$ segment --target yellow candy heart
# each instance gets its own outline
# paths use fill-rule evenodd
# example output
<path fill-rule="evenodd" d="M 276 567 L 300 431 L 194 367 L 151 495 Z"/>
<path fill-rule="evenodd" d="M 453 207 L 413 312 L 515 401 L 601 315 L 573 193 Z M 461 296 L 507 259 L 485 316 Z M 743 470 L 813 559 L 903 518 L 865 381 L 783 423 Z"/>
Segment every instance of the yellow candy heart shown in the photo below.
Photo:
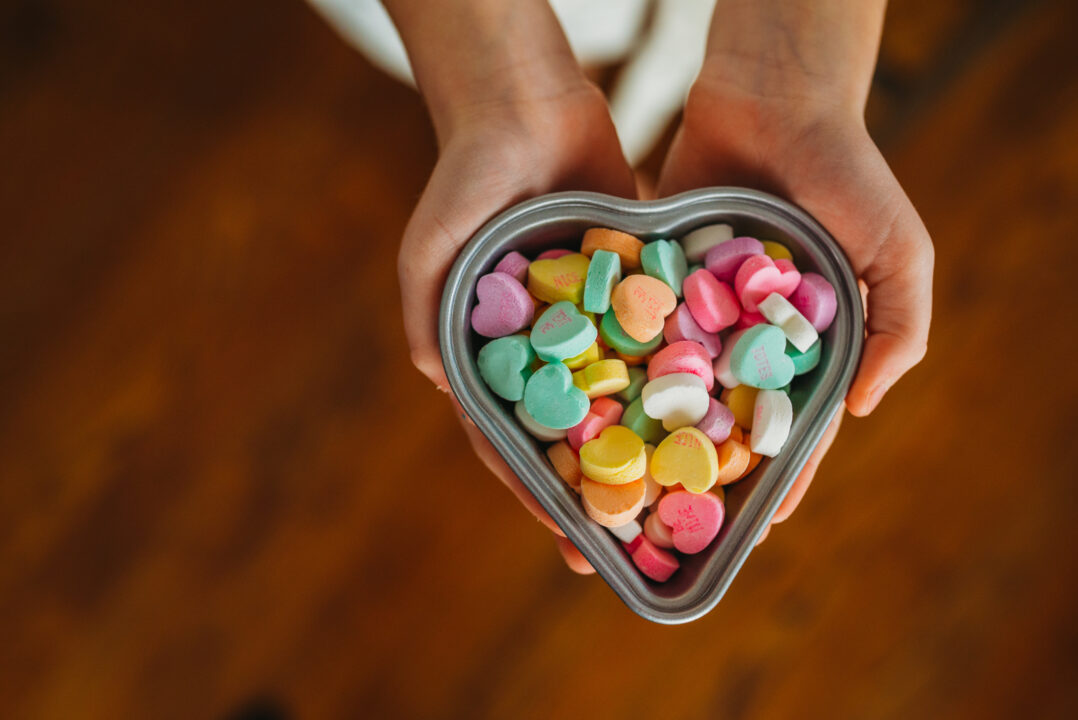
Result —
<path fill-rule="evenodd" d="M 789 249 L 780 243 L 765 240 L 760 242 L 763 246 L 765 254 L 775 260 L 783 259 L 793 261 L 793 256 Z"/>
<path fill-rule="evenodd" d="M 584 444 L 580 449 L 580 467 L 585 476 L 595 481 L 607 484 L 622 484 L 629 483 L 641 478 L 647 469 L 647 457 L 643 440 L 627 427 L 615 425 L 604 429 L 598 437 Z"/>
<path fill-rule="evenodd" d="M 573 373 L 573 384 L 585 393 L 589 399 L 620 392 L 629 386 L 630 380 L 626 363 L 619 359 L 608 359 L 591 363 L 582 369 Z"/>
<path fill-rule="evenodd" d="M 759 389 L 746 385 L 740 385 L 723 391 L 721 399 L 733 413 L 736 424 L 744 430 L 751 430 L 753 422 L 753 417 L 755 406 L 755 402 Z"/>
<path fill-rule="evenodd" d="M 578 356 L 561 361 L 571 370 L 578 370 L 591 364 L 598 362 L 603 359 L 602 353 L 596 341 Z"/>
<path fill-rule="evenodd" d="M 704 433 L 693 427 L 684 427 L 676 430 L 661 441 L 651 458 L 650 475 L 660 484 L 668 487 L 679 483 L 689 492 L 702 493 L 714 486 L 718 478 L 718 459 L 715 446 Z"/>
<path fill-rule="evenodd" d="M 527 289 L 532 295 L 541 300 L 552 304 L 564 300 L 577 304 L 582 302 L 585 282 L 590 261 L 584 254 L 571 253 L 555 258 L 534 261 L 529 265 Z"/>

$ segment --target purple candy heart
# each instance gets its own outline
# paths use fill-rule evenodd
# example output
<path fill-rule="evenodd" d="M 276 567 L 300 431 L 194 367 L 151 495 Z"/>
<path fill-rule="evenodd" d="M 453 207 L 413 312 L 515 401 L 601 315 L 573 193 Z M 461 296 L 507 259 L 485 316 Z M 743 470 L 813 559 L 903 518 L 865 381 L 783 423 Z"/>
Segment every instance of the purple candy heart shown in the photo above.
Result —
<path fill-rule="evenodd" d="M 705 260 L 705 267 L 719 280 L 733 285 L 736 274 L 742 263 L 750 256 L 764 254 L 764 248 L 761 242 L 754 238 L 744 236 L 734 238 L 715 246 L 708 251 Z"/>
<path fill-rule="evenodd" d="M 735 421 L 733 413 L 728 407 L 712 397 L 709 401 L 709 408 L 705 416 L 695 427 L 709 437 L 711 441 L 717 444 L 721 443 L 728 439 Z"/>
<path fill-rule="evenodd" d="M 472 328 L 480 335 L 491 338 L 500 338 L 517 332 L 527 327 L 532 320 L 534 312 L 534 304 L 529 293 L 521 283 L 511 275 L 500 272 L 493 272 L 479 279 L 476 290 L 478 302 L 471 315 Z"/>
<path fill-rule="evenodd" d="M 813 326 L 818 332 L 822 332 L 828 328 L 836 315 L 837 307 L 836 293 L 832 285 L 821 275 L 809 272 L 802 275 L 801 282 L 788 299 L 791 303 Z"/>
<path fill-rule="evenodd" d="M 665 321 L 663 334 L 667 343 L 671 344 L 681 341 L 694 341 L 703 346 L 712 359 L 721 355 L 722 343 L 717 333 L 709 333 L 703 330 L 692 316 L 688 307 L 682 302 Z"/>

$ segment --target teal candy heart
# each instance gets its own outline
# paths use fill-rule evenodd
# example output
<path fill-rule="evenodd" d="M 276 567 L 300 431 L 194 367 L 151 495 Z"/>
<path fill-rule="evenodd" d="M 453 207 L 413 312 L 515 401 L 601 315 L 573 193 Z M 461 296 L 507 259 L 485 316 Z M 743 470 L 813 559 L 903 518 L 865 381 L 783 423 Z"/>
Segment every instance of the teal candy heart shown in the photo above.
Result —
<path fill-rule="evenodd" d="M 542 425 L 552 429 L 568 429 L 580 423 L 588 413 L 590 402 L 586 394 L 573 384 L 571 371 L 563 364 L 555 362 L 542 367 L 531 376 L 525 387 L 523 398 L 525 408 L 532 418 Z"/>
<path fill-rule="evenodd" d="M 595 313 L 606 313 L 610 306 L 610 298 L 614 287 L 621 279 L 621 271 L 620 256 L 613 252 L 605 250 L 596 250 L 591 259 L 588 269 L 584 288 L 583 305 L 584 310 Z"/>
<path fill-rule="evenodd" d="M 485 345 L 478 353 L 477 364 L 481 376 L 491 390 L 500 397 L 513 402 L 520 400 L 523 396 L 526 383 L 532 374 L 531 366 L 536 358 L 528 337 L 523 335 L 512 335 L 493 340 Z"/>
<path fill-rule="evenodd" d="M 551 362 L 572 358 L 582 353 L 595 342 L 597 331 L 595 326 L 588 318 L 581 314 L 575 305 L 567 301 L 559 301 L 550 306 L 534 324 L 531 335 L 531 344 L 540 359 Z"/>
<path fill-rule="evenodd" d="M 677 297 L 682 297 L 682 285 L 688 273 L 688 266 L 684 251 L 676 241 L 658 240 L 644 246 L 641 252 L 641 263 L 643 271 L 648 275 L 664 282 L 672 289 Z"/>
<path fill-rule="evenodd" d="M 786 337 L 781 328 L 766 324 L 759 324 L 748 329 L 741 337 L 732 351 L 730 368 L 735 378 L 743 384 L 762 389 L 777 389 L 786 385 L 792 380 L 795 370 L 793 360 L 785 353 Z"/>
<path fill-rule="evenodd" d="M 604 314 L 600 322 L 599 334 L 607 345 L 616 351 L 628 356 L 641 357 L 646 355 L 656 349 L 663 341 L 663 336 L 661 332 L 653 339 L 645 343 L 638 342 L 626 333 L 616 318 L 614 311 L 610 310 Z"/>
<path fill-rule="evenodd" d="M 653 419 L 643 412 L 643 399 L 639 397 L 628 405 L 623 414 L 620 424 L 630 429 L 646 442 L 656 446 L 669 434 L 663 427 L 661 420 Z"/>
<path fill-rule="evenodd" d="M 803 353 L 799 352 L 795 346 L 788 342 L 785 351 L 793 363 L 794 367 L 795 376 L 809 372 L 817 366 L 821 358 L 822 344 L 819 339 Z"/>

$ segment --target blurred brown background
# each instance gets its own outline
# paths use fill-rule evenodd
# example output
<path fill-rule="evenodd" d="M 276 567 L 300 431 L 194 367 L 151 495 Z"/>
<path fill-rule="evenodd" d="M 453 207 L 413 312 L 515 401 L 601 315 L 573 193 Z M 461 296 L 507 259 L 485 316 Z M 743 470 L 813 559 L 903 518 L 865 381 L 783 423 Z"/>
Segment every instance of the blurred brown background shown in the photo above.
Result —
<path fill-rule="evenodd" d="M 599 579 L 569 574 L 548 535 L 472 457 L 447 403 L 409 365 L 396 303 L 395 245 L 436 154 L 418 96 L 375 72 L 299 0 L 165 3 L 13 0 L 0 9 L 0 627 L 0 718 L 218 718 L 225 717 L 1078 718 L 1078 569 L 1075 485 L 1078 478 L 1075 267 L 1078 260 L 1078 2 L 893 0 L 870 115 L 871 127 L 938 243 L 936 314 L 929 356 L 869 420 L 849 420 L 800 510 L 754 553 L 717 611 L 689 626 L 662 628 L 634 617 Z M 426 455 L 406 451 L 406 436 L 430 443 Z"/>

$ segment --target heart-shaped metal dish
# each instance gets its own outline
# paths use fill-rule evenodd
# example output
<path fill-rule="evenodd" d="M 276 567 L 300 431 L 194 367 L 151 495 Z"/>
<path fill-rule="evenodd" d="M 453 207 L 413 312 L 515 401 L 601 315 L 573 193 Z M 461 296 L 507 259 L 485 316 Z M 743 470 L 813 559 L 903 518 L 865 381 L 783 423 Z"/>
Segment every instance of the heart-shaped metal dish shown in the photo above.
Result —
<path fill-rule="evenodd" d="M 449 274 L 443 295 L 439 327 L 442 357 L 448 379 L 463 408 L 549 514 L 632 611 L 651 621 L 670 624 L 687 622 L 702 616 L 719 602 L 842 403 L 860 358 L 864 331 L 862 301 L 852 269 L 839 246 L 820 224 L 798 207 L 769 194 L 739 187 L 703 188 L 656 201 L 638 202 L 594 193 L 570 192 L 546 195 L 515 205 L 485 225 L 465 246 Z M 718 537 L 703 553 L 681 557 L 682 566 L 667 583 L 654 583 L 639 573 L 618 540 L 586 515 L 576 494 L 553 471 L 541 445 L 516 423 L 511 406 L 488 390 L 477 371 L 476 353 L 485 340 L 472 333 L 468 317 L 476 301 L 475 284 L 508 252 L 515 249 L 531 257 L 544 249 L 561 246 L 578 250 L 583 232 L 590 227 L 612 227 L 646 240 L 679 238 L 700 226 L 728 222 L 738 234 L 779 241 L 791 250 L 798 269 L 822 274 L 837 290 L 839 312 L 823 337 L 822 359 L 816 370 L 795 379 L 790 392 L 795 414 L 789 441 L 776 458 L 763 460 L 750 476 L 727 488 L 726 519 Z"/>

